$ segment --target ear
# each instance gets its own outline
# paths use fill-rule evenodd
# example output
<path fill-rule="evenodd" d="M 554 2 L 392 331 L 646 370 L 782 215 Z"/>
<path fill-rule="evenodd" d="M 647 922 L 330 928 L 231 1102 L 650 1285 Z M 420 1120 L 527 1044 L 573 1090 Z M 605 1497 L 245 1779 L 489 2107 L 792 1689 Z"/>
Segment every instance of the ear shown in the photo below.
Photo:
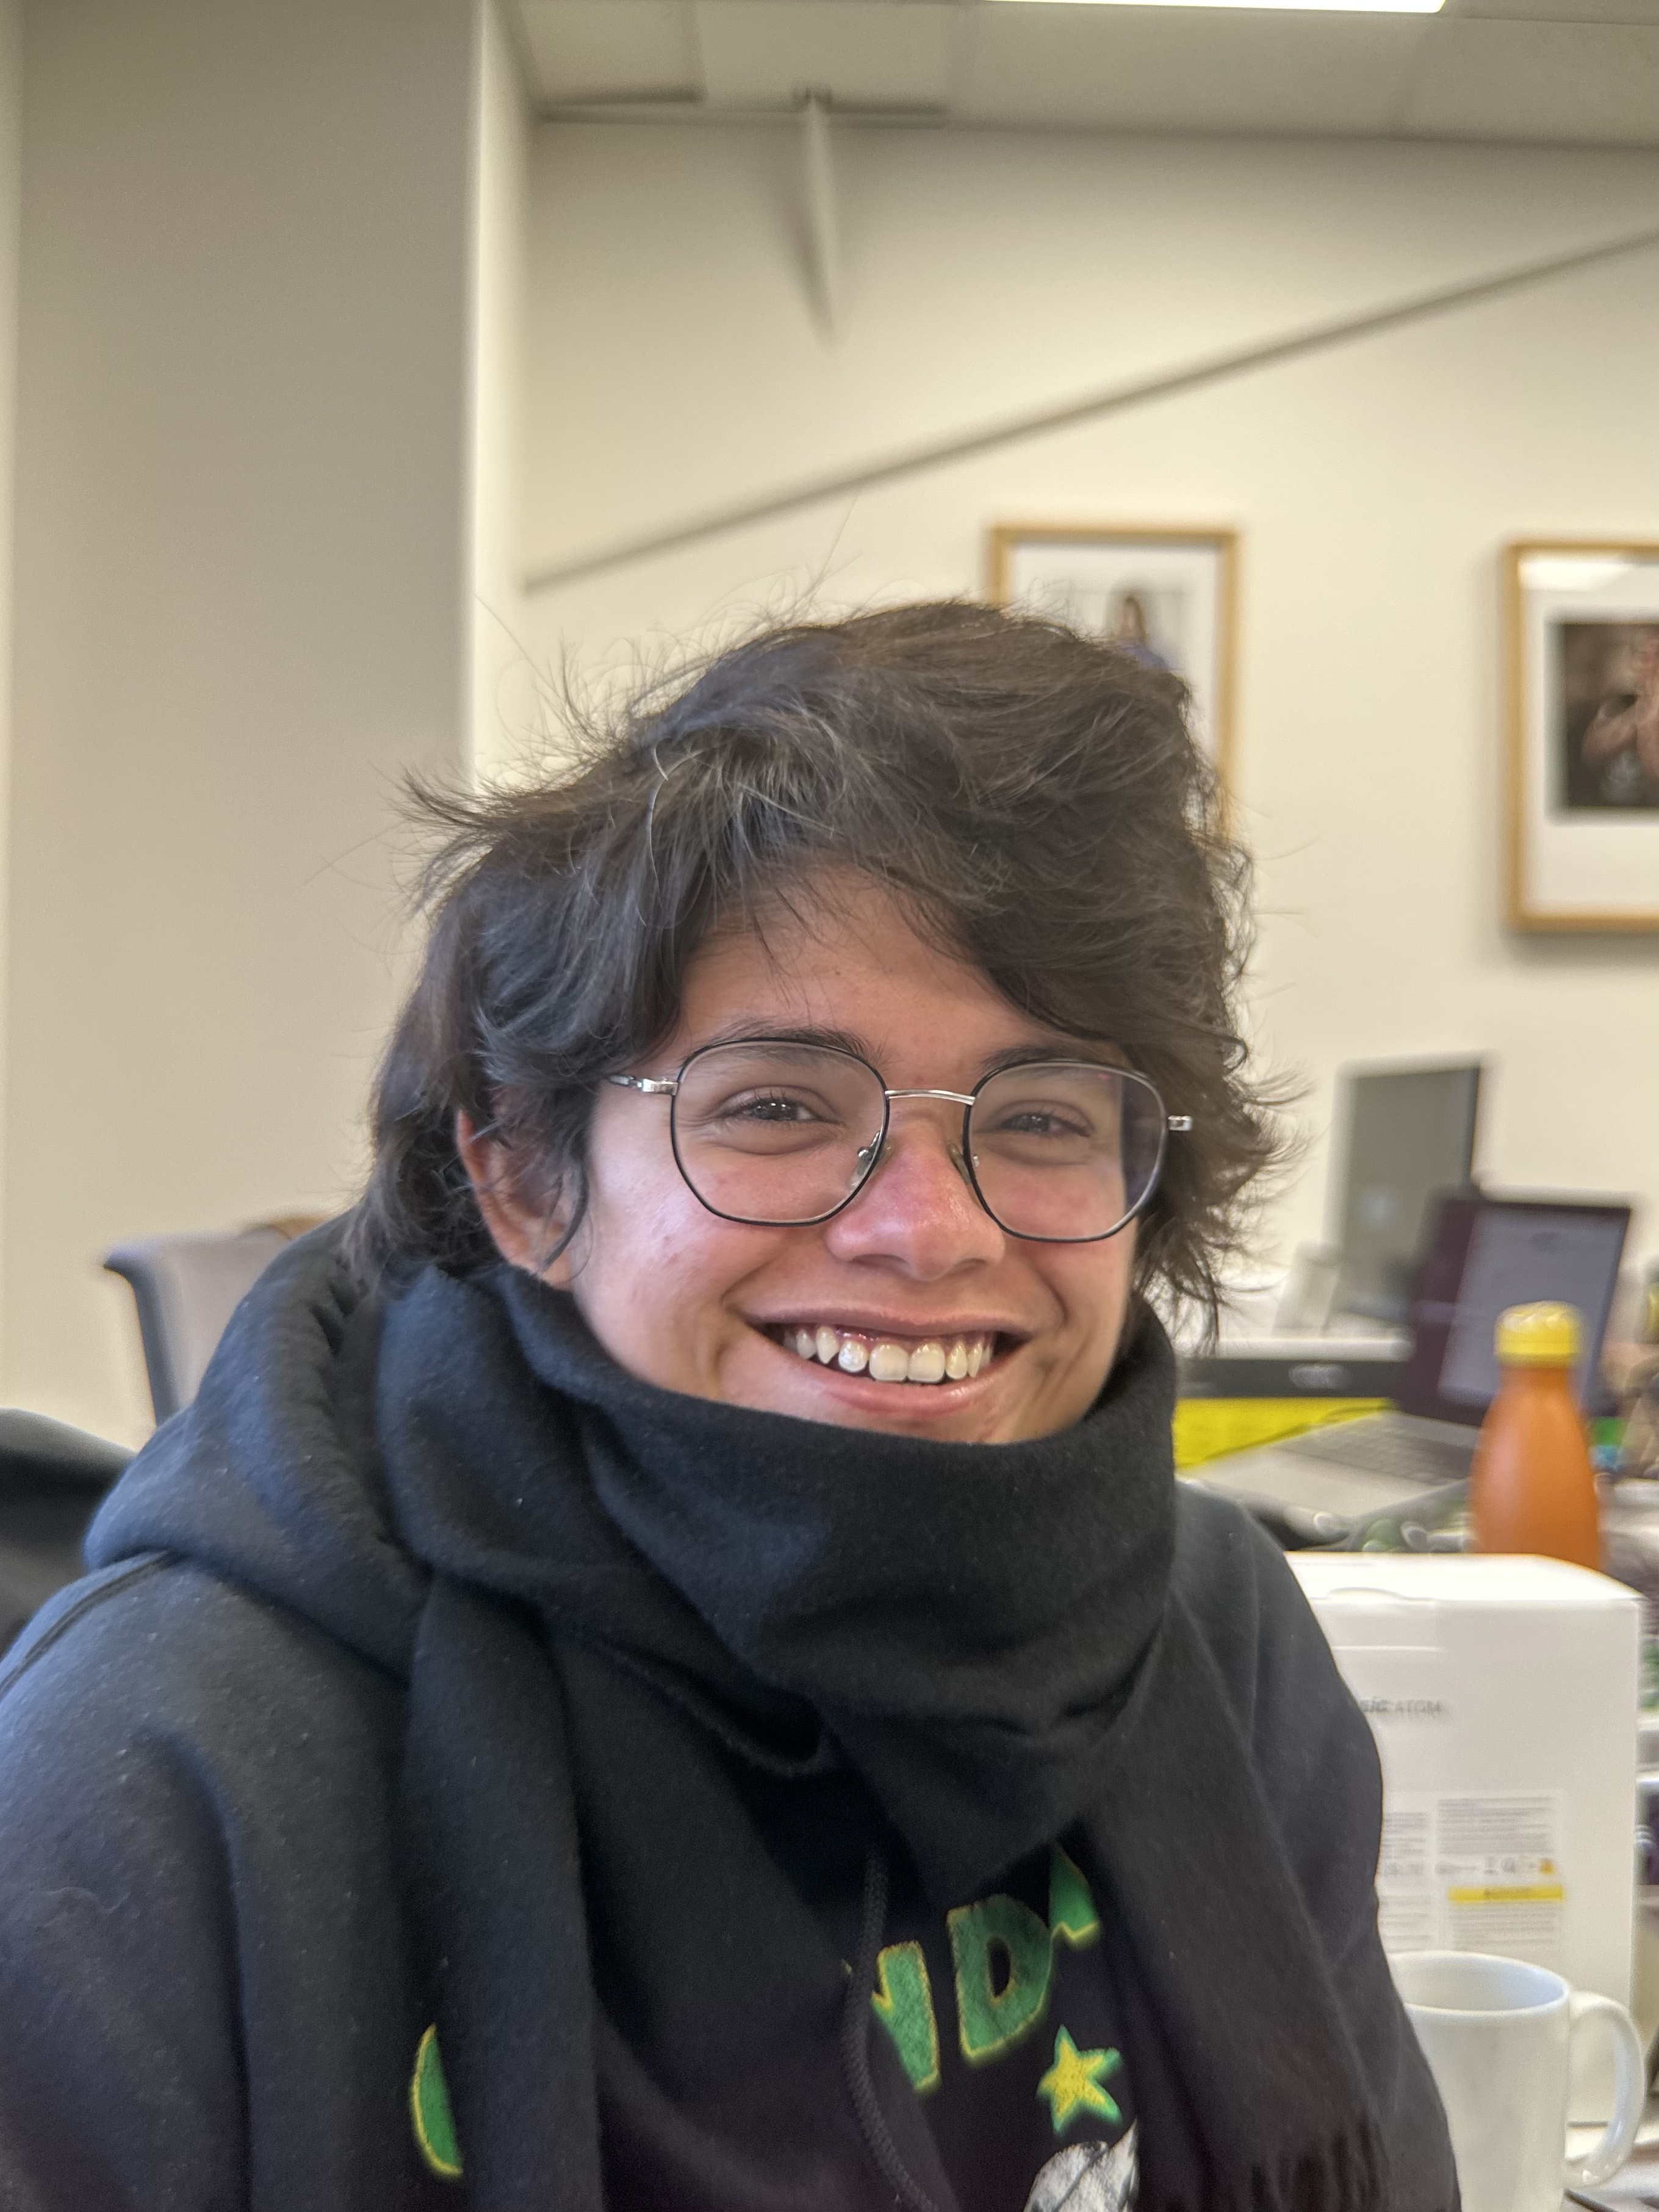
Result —
<path fill-rule="evenodd" d="M 572 1276 L 568 1251 L 550 1262 L 544 1255 L 564 1235 L 569 1224 L 562 1212 L 529 1203 L 522 1194 L 508 1148 L 495 1139 L 479 1134 L 465 1111 L 458 1111 L 455 1124 L 455 1144 L 492 1241 L 504 1260 L 555 1287 L 568 1288 Z"/>

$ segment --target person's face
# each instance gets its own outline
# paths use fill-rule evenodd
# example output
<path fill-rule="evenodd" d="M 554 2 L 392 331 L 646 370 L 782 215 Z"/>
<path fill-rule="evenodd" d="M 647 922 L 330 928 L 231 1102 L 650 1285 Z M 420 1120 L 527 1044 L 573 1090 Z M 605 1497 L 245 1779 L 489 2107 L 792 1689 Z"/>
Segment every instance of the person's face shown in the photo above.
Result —
<path fill-rule="evenodd" d="M 537 1264 L 551 1241 L 544 1215 L 513 1197 L 503 1160 L 462 1122 L 458 1133 L 491 1232 L 504 1257 L 570 1291 L 598 1340 L 623 1367 L 646 1382 L 695 1396 L 838 1425 L 974 1442 L 1010 1442 L 1054 1432 L 1079 1420 L 1103 1387 L 1122 1330 L 1134 1251 L 1134 1224 L 1103 1242 L 1073 1244 L 1023 1241 L 1006 1235 L 983 1210 L 953 1160 L 962 1109 L 936 1100 L 896 1100 L 883 1161 L 854 1200 L 829 1221 L 799 1227 L 734 1224 L 707 1211 L 681 1177 L 670 1147 L 669 1100 L 605 1085 L 596 1101 L 589 1139 L 589 1207 L 569 1250 L 545 1269 Z M 981 971 L 925 943 L 879 885 L 852 875 L 753 933 L 718 935 L 688 964 L 678 1028 L 635 1073 L 670 1076 L 698 1045 L 731 1036 L 821 1030 L 855 1042 L 890 1086 L 970 1091 L 1000 1054 L 1033 1044 L 1076 1053 L 1078 1045 L 1014 1009 Z M 978 1372 L 939 1381 L 878 1381 L 842 1367 L 838 1345 L 991 1348 Z M 832 1349 L 831 1363 L 802 1354 L 803 1338 Z"/>

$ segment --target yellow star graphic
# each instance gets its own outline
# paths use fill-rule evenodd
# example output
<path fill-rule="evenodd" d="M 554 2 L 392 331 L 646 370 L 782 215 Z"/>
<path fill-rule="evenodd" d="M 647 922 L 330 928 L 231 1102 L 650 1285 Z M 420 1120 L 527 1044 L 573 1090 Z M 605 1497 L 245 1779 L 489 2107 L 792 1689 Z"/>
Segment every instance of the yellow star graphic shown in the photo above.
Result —
<path fill-rule="evenodd" d="M 1049 2101 L 1054 2134 L 1061 2134 L 1079 2110 L 1091 2112 L 1115 2124 L 1122 2117 L 1116 2101 L 1100 2086 L 1101 2077 L 1120 2069 L 1123 2062 L 1116 2048 L 1079 2052 L 1063 2026 L 1055 2039 L 1054 2063 L 1039 2082 L 1037 2094 Z"/>

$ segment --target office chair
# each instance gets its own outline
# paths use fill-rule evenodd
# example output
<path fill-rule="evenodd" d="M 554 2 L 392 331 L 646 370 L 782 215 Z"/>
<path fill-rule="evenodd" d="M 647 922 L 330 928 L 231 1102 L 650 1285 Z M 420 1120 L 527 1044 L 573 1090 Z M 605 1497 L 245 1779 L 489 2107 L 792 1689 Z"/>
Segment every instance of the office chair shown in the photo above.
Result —
<path fill-rule="evenodd" d="M 40 1604 L 82 1572 L 82 1541 L 95 1508 L 133 1455 L 121 1447 L 34 1413 L 0 1409 L 0 1651 L 9 1645 Z"/>
<path fill-rule="evenodd" d="M 113 1247 L 105 1256 L 103 1267 L 127 1281 L 134 1294 L 150 1393 L 158 1425 L 191 1401 L 231 1314 L 266 1266 L 294 1237 L 317 1224 L 322 1216 L 294 1216 L 234 1232 L 162 1235 Z"/>

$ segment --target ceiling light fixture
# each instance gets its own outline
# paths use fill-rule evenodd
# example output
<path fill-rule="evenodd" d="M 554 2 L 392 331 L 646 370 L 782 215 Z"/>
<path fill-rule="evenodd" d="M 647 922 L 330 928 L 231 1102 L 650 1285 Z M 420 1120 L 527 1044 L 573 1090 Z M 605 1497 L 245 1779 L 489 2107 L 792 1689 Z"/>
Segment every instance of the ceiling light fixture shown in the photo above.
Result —
<path fill-rule="evenodd" d="M 1445 0 L 993 0 L 993 4 L 1172 6 L 1185 7 L 1249 9 L 1262 11 L 1333 12 L 1352 14 L 1401 14 L 1427 15 L 1440 12 Z"/>

